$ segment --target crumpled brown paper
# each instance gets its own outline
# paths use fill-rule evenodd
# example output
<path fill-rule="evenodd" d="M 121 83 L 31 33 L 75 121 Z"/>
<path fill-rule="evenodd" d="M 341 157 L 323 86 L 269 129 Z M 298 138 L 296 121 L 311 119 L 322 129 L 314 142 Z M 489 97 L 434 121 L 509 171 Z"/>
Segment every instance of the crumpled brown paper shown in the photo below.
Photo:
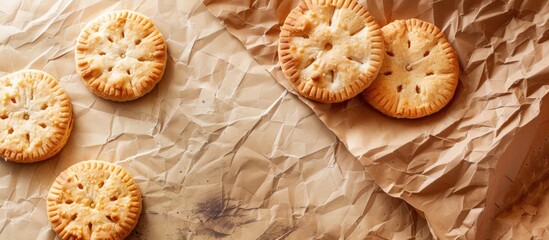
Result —
<path fill-rule="evenodd" d="M 498 207 L 502 209 L 494 218 L 490 235 L 486 235 L 491 239 L 545 239 L 549 238 L 549 203 L 549 194 L 547 194 L 549 185 L 549 111 L 540 112 L 541 123 L 533 139 L 533 143 L 522 165 L 518 171 L 517 177 L 512 181 L 510 190 L 498 204 Z"/>
<path fill-rule="evenodd" d="M 144 207 L 138 225 L 128 239 L 351 239 L 377 238 L 388 239 L 431 239 L 426 222 L 407 204 L 384 193 L 360 164 L 305 104 L 283 89 L 223 27 L 198 1 L 4 1 L 0 6 L 1 75 L 25 68 L 42 69 L 59 79 L 74 104 L 75 125 L 67 146 L 55 158 L 34 164 L 18 164 L 0 161 L 0 239 L 56 239 L 47 219 L 45 198 L 52 182 L 59 173 L 76 162 L 92 159 L 114 162 L 132 173 L 142 192 Z M 167 40 L 169 57 L 164 78 L 154 90 L 142 98 L 128 103 L 119 103 L 102 100 L 89 92 L 75 72 L 74 45 L 81 28 L 98 15 L 116 9 L 131 9 L 150 16 Z"/>
<path fill-rule="evenodd" d="M 380 186 L 390 195 L 404 199 L 425 216 L 434 235 L 442 239 L 474 238 L 483 239 L 488 235 L 494 216 L 502 211 L 502 202 L 524 161 L 533 142 L 536 131 L 547 122 L 541 121 L 540 112 L 549 112 L 549 81 L 549 62 L 545 58 L 549 53 L 549 29 L 548 25 L 549 6 L 543 1 L 476 1 L 472 0 L 414 1 L 395 0 L 389 1 L 361 1 L 382 26 L 396 19 L 417 18 L 434 23 L 443 31 L 458 54 L 461 68 L 459 85 L 453 101 L 439 113 L 417 120 L 401 120 L 384 117 L 358 98 L 339 104 L 321 104 L 300 97 L 362 163 Z M 270 73 L 281 84 L 290 92 L 295 93 L 282 74 L 277 57 L 277 45 L 279 29 L 288 13 L 299 1 L 274 1 L 262 0 L 252 1 L 204 0 L 210 10 Z"/>

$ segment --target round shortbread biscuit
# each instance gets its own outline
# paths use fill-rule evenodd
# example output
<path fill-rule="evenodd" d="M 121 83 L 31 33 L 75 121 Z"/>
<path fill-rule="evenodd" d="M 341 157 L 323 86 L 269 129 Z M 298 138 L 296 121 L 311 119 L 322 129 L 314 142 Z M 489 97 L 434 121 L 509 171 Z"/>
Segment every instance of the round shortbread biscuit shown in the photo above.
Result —
<path fill-rule="evenodd" d="M 386 55 L 378 77 L 363 94 L 363 98 L 376 109 L 389 116 L 397 118 L 419 118 L 436 112 L 443 108 L 452 99 L 458 83 L 459 66 L 456 54 L 442 32 L 435 25 L 416 19 L 398 20 L 387 25 L 382 28 L 383 36 L 386 46 Z"/>
<path fill-rule="evenodd" d="M 282 70 L 296 91 L 304 97 L 321 102 L 332 103 L 345 101 L 357 95 L 370 85 L 377 75 L 384 56 L 383 52 L 384 46 L 379 26 L 367 10 L 354 0 L 304 0 L 295 8 L 288 15 L 281 29 L 278 52 Z"/>
<path fill-rule="evenodd" d="M 71 133 L 73 122 L 72 105 L 67 95 L 56 79 L 43 71 L 35 70 L 23 70 L 0 77 L 0 157 L 15 162 L 29 163 L 47 159 L 55 155 L 64 147 Z"/>
<path fill-rule="evenodd" d="M 106 99 L 116 101 L 127 101 L 139 98 L 152 90 L 162 77 L 164 72 L 167 59 L 167 46 L 162 35 L 149 18 L 139 13 L 127 10 L 122 10 L 108 13 L 100 16 L 89 23 L 82 30 L 77 40 L 75 58 L 78 72 L 86 85 L 95 95 Z"/>
<path fill-rule="evenodd" d="M 127 171 L 117 165 L 106 162 L 92 160 L 81 162 L 73 165 L 64 171 L 57 177 L 50 190 L 47 199 L 47 213 L 53 229 L 62 239 L 123 239 L 128 236 L 137 223 L 141 212 L 142 206 L 141 194 L 139 189 L 132 177 Z"/>

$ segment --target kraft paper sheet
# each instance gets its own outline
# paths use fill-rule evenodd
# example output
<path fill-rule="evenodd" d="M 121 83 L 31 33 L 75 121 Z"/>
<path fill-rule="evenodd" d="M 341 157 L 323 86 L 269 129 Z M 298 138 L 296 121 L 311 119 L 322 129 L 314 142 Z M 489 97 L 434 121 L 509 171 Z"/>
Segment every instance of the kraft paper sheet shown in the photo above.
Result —
<path fill-rule="evenodd" d="M 386 195 L 363 166 L 305 104 L 283 88 L 199 1 L 68 1 L 25 1 L 3 1 L 0 7 L 0 76 L 22 69 L 41 69 L 56 77 L 69 96 L 74 106 L 75 125 L 68 143 L 60 154 L 48 160 L 30 165 L 0 161 L 0 239 L 57 239 L 47 220 L 45 198 L 55 177 L 72 164 L 91 159 L 113 162 L 125 168 L 133 175 L 143 194 L 143 211 L 138 224 L 129 239 L 382 239 L 432 239 L 426 222 L 406 202 Z M 164 77 L 152 92 L 140 99 L 126 103 L 116 103 L 100 99 L 88 91 L 75 71 L 74 48 L 76 38 L 83 26 L 100 14 L 119 9 L 135 10 L 149 16 L 167 39 L 169 58 Z"/>
<path fill-rule="evenodd" d="M 367 8 L 382 27 L 395 19 L 417 18 L 433 23 L 443 31 L 458 54 L 460 67 L 459 86 L 451 103 L 439 113 L 417 120 L 399 120 L 384 116 L 358 98 L 339 104 L 321 104 L 300 97 L 361 163 L 385 192 L 406 201 L 425 217 L 434 236 L 441 239 L 484 239 L 490 236 L 502 236 L 495 226 L 516 226 L 517 230 L 506 232 L 505 239 L 516 239 L 520 236 L 549 237 L 548 223 L 543 221 L 535 228 L 533 224 L 519 224 L 513 220 L 494 220 L 510 209 L 520 207 L 520 199 L 510 205 L 508 195 L 516 195 L 521 188 L 512 185 L 520 181 L 540 188 L 548 170 L 542 169 L 534 175 L 518 173 L 531 157 L 547 161 L 547 152 L 530 154 L 535 142 L 547 137 L 547 122 L 542 113 L 549 112 L 549 59 L 549 6 L 547 2 L 534 0 L 508 1 L 446 0 L 439 1 L 417 0 L 413 1 L 395 0 L 361 0 L 361 4 Z M 298 4 L 298 0 L 246 0 L 242 1 L 222 0 L 204 0 L 210 11 L 222 21 L 225 26 L 271 74 L 288 92 L 295 93 L 282 73 L 277 56 L 278 36 L 281 25 L 291 9 Z"/>

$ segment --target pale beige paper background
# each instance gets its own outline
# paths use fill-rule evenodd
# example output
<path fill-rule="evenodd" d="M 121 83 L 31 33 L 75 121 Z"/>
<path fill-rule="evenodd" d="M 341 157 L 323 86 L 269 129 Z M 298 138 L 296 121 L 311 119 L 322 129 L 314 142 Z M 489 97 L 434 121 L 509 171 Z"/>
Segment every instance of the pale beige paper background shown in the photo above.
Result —
<path fill-rule="evenodd" d="M 363 163 L 379 185 L 392 196 L 404 199 L 425 215 L 433 233 L 439 238 L 473 238 L 484 239 L 489 233 L 494 216 L 503 209 L 505 197 L 535 139 L 536 130 L 547 124 L 540 118 L 540 112 L 549 112 L 549 81 L 549 62 L 545 56 L 549 55 L 549 29 L 548 22 L 549 7 L 545 1 L 497 1 L 451 0 L 441 1 L 368 0 L 360 2 L 367 7 L 382 26 L 393 20 L 413 17 L 432 22 L 443 30 L 458 54 L 461 67 L 459 86 L 453 101 L 439 113 L 419 120 L 397 120 L 386 117 L 374 110 L 358 98 L 341 104 L 321 104 L 301 98 L 339 138 L 358 159 Z M 277 57 L 277 45 L 279 28 L 290 10 L 299 1 L 251 1 L 205 0 L 211 12 L 223 21 L 226 27 L 287 90 L 294 92 L 281 72 Z"/>
<path fill-rule="evenodd" d="M 0 7 L 0 75 L 26 68 L 43 69 L 59 79 L 74 104 L 75 128 L 67 145 L 59 155 L 49 160 L 34 164 L 0 163 L 0 239 L 55 239 L 47 219 L 45 198 L 53 180 L 60 172 L 72 164 L 86 159 L 96 159 L 114 162 L 132 173 L 143 193 L 144 209 L 138 225 L 129 239 L 324 239 L 430 239 L 431 235 L 426 223 L 409 205 L 384 193 L 364 171 L 363 167 L 325 126 L 308 107 L 278 84 L 235 38 L 197 1 L 3 1 Z M 74 42 L 81 28 L 97 15 L 116 9 L 132 9 L 150 16 L 166 38 L 169 51 L 168 64 L 164 78 L 152 92 L 141 99 L 127 103 L 114 103 L 97 98 L 87 90 L 75 72 L 74 59 Z"/>

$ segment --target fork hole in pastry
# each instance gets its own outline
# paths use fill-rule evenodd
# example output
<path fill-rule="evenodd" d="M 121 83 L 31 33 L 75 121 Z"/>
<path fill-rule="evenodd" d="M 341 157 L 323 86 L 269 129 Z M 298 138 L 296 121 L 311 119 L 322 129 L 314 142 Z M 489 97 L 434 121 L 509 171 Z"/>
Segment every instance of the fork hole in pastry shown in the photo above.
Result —
<path fill-rule="evenodd" d="M 113 40 L 111 36 L 108 36 L 107 38 L 109 42 L 113 42 Z"/>
<path fill-rule="evenodd" d="M 426 50 L 423 56 L 426 57 L 430 54 L 430 51 L 427 50 L 427 52 Z"/>
<path fill-rule="evenodd" d="M 347 58 L 348 60 L 358 62 L 356 63 L 364 64 L 364 62 L 362 60 L 355 58 L 351 56 L 348 56 Z"/>
<path fill-rule="evenodd" d="M 90 230 L 92 230 L 93 225 L 90 221 L 88 224 L 89 231 Z"/>
<path fill-rule="evenodd" d="M 388 76 L 392 75 L 392 71 L 387 71 L 389 72 L 385 72 L 384 75 Z"/>
<path fill-rule="evenodd" d="M 331 50 L 333 47 L 334 46 L 330 43 L 326 43 L 324 47 L 325 50 Z"/>
<path fill-rule="evenodd" d="M 111 72 L 113 68 L 112 66 L 108 68 L 108 72 Z"/>
<path fill-rule="evenodd" d="M 117 196 L 112 196 L 111 198 L 110 196 L 110 201 L 116 201 L 118 199 Z"/>
<path fill-rule="evenodd" d="M 120 55 L 121 58 L 125 58 L 126 57 L 125 52 L 122 52 Z"/>
<path fill-rule="evenodd" d="M 394 57 L 394 53 L 391 51 L 386 51 L 386 54 L 391 57 Z"/>
<path fill-rule="evenodd" d="M 83 185 L 80 183 L 79 182 L 77 186 L 79 189 L 83 189 Z"/>
<path fill-rule="evenodd" d="M 130 69 L 127 69 L 126 72 L 129 76 L 131 73 Z"/>
<path fill-rule="evenodd" d="M 415 89 L 417 94 L 420 94 L 421 92 L 421 90 L 419 86 L 417 84 Z"/>
<path fill-rule="evenodd" d="M 108 215 L 106 216 L 108 220 L 114 223 L 118 222 L 119 218 L 115 215 Z"/>
<path fill-rule="evenodd" d="M 11 134 L 15 131 L 13 130 L 15 129 L 11 128 L 9 129 L 8 130 L 8 134 Z"/>
<path fill-rule="evenodd" d="M 145 61 L 145 58 L 143 57 L 138 57 L 138 59 L 137 60 L 141 62 Z"/>
<path fill-rule="evenodd" d="M 65 204 L 72 204 L 73 202 L 74 201 L 70 199 L 66 199 L 68 200 L 65 200 Z"/>
<path fill-rule="evenodd" d="M 294 32 L 294 37 L 300 37 L 305 39 L 309 39 L 309 35 L 307 33 L 303 32 L 296 32 L 295 34 Z"/>
<path fill-rule="evenodd" d="M 28 133 L 26 133 L 26 136 L 25 134 L 27 142 L 30 142 L 30 134 Z"/>
<path fill-rule="evenodd" d="M 95 208 L 95 204 L 92 200 L 90 203 L 90 206 L 91 208 Z"/>
<path fill-rule="evenodd" d="M 23 118 L 24 120 L 28 120 L 29 118 L 29 117 L 28 113 L 24 113 Z"/>
<path fill-rule="evenodd" d="M 48 107 L 49 106 L 45 103 L 41 105 L 40 109 L 43 110 L 47 109 Z"/>
<path fill-rule="evenodd" d="M 403 86 L 402 85 L 398 85 L 400 86 L 397 86 L 397 91 L 399 94 L 402 90 Z"/>
<path fill-rule="evenodd" d="M 141 42 L 141 40 L 139 39 L 135 40 L 134 43 L 135 45 L 139 45 Z"/>
<path fill-rule="evenodd" d="M 331 77 L 330 76 L 331 82 L 332 83 L 334 83 L 335 77 L 335 71 L 334 70 L 330 70 L 329 73 Z"/>
<path fill-rule="evenodd" d="M 427 71 L 426 76 L 430 76 L 434 74 L 434 72 L 428 72 Z"/>
<path fill-rule="evenodd" d="M 411 46 L 411 42 L 412 41 L 408 40 L 407 43 L 408 48 L 412 47 Z"/>
<path fill-rule="evenodd" d="M 17 104 L 17 100 L 15 98 L 11 98 L 11 102 L 15 104 L 16 102 Z"/>
<path fill-rule="evenodd" d="M 320 75 L 319 73 L 315 73 L 311 76 L 311 80 L 316 82 L 320 80 Z"/>
<path fill-rule="evenodd" d="M 100 181 L 98 185 L 100 189 L 101 188 L 104 186 L 104 182 L 102 180 L 101 183 Z"/>
<path fill-rule="evenodd" d="M 3 120 L 8 118 L 7 114 L 2 114 L 1 116 L 0 114 L 0 119 L 2 119 Z"/>
<path fill-rule="evenodd" d="M 103 55 L 107 54 L 103 51 L 102 51 L 98 53 L 100 54 L 99 55 L 103 56 Z"/>
<path fill-rule="evenodd" d="M 40 123 L 39 126 L 43 128 L 46 128 L 48 126 L 44 123 Z"/>
<path fill-rule="evenodd" d="M 125 32 L 123 31 L 121 31 L 121 38 L 124 38 L 125 36 Z"/>
<path fill-rule="evenodd" d="M 76 213 L 75 213 L 71 216 L 71 220 L 73 221 L 77 218 L 78 214 Z"/>

